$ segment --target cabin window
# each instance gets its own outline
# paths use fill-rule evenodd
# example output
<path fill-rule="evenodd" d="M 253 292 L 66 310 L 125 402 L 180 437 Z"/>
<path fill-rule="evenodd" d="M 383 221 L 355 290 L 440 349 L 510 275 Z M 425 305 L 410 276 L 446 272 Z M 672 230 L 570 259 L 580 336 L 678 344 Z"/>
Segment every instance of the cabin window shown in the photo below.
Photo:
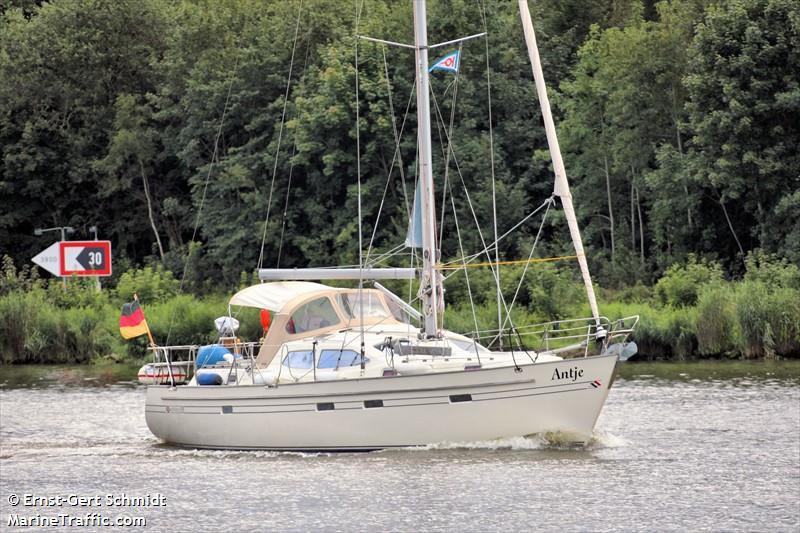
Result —
<path fill-rule="evenodd" d="M 361 363 L 361 354 L 353 350 L 323 349 L 319 356 L 318 368 L 323 369 L 339 368 L 353 366 L 359 366 Z M 365 357 L 364 362 L 369 362 Z"/>
<path fill-rule="evenodd" d="M 459 394 L 455 395 L 450 395 L 449 398 L 451 403 L 470 402 L 472 401 L 472 397 L 471 394 Z"/>
<path fill-rule="evenodd" d="M 292 315 L 286 326 L 286 331 L 291 334 L 298 334 L 328 327 L 336 324 L 340 322 L 339 318 L 330 301 L 326 296 L 312 301 L 298 308 Z"/>
<path fill-rule="evenodd" d="M 293 351 L 288 353 L 284 358 L 282 364 L 286 367 L 294 369 L 311 369 L 313 365 L 313 352 L 310 350 L 306 351 Z"/>
<path fill-rule="evenodd" d="M 360 319 L 362 314 L 362 306 L 364 319 L 382 319 L 389 318 L 390 314 L 384 305 L 382 300 L 378 295 L 373 292 L 364 291 L 360 293 L 356 292 L 339 294 L 339 303 L 343 309 L 351 319 Z"/>

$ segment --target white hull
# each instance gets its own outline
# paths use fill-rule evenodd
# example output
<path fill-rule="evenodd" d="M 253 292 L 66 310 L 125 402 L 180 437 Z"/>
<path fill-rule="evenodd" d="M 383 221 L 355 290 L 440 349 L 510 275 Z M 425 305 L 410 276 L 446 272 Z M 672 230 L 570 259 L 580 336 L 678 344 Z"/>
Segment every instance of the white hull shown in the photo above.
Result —
<path fill-rule="evenodd" d="M 440 442 L 469 442 L 560 431 L 571 441 L 584 442 L 589 439 L 612 382 L 617 356 L 611 355 L 520 365 L 520 371 L 507 367 L 417 375 L 283 384 L 277 387 L 257 386 L 150 386 L 147 391 L 146 420 L 151 432 L 165 442 L 181 446 L 222 449 L 321 450 L 365 450 L 422 445 Z M 383 407 L 366 407 L 364 401 L 382 400 Z"/>

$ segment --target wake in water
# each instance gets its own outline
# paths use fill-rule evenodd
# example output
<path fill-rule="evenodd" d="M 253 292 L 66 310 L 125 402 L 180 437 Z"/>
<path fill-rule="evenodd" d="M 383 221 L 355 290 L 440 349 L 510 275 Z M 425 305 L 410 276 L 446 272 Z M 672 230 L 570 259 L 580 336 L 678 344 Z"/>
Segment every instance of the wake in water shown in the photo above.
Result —
<path fill-rule="evenodd" d="M 469 450 L 574 450 L 585 451 L 630 446 L 629 442 L 623 438 L 604 431 L 597 430 L 586 444 L 575 444 L 569 435 L 560 432 L 479 441 L 461 442 L 443 442 L 420 446 L 400 448 L 401 451 Z M 331 457 L 341 454 L 334 452 L 310 452 L 251 450 L 220 450 L 181 448 L 158 443 L 159 452 L 171 457 L 200 457 L 238 459 L 257 458 L 271 458 L 291 456 L 302 458 Z M 399 451 L 397 449 L 385 449 L 374 453 Z"/>
<path fill-rule="evenodd" d="M 285 451 L 259 450 L 222 450 L 176 447 L 165 444 L 159 444 L 154 447 L 158 449 L 158 453 L 171 458 L 204 458 L 233 460 L 242 459 L 263 459 L 292 457 L 305 458 L 328 457 L 336 454 L 327 451 L 317 452 Z"/>
<path fill-rule="evenodd" d="M 418 451 L 463 449 L 487 450 L 594 450 L 608 448 L 626 447 L 630 443 L 623 438 L 604 431 L 596 431 L 586 444 L 576 444 L 570 435 L 558 432 L 530 435 L 522 437 L 511 437 L 481 441 L 459 442 L 443 442 L 431 444 L 425 446 L 404 448 L 405 450 Z"/>
<path fill-rule="evenodd" d="M 328 451 L 314 452 L 256 450 L 219 450 L 176 447 L 158 442 L 151 438 L 125 442 L 103 441 L 84 442 L 80 443 L 46 442 L 27 443 L 25 447 L 16 447 L 12 450 L 5 449 L 2 458 L 6 459 L 14 456 L 20 459 L 45 455 L 62 457 L 73 456 L 134 457 L 140 456 L 145 448 L 148 455 L 170 458 L 197 458 L 239 460 L 266 459 L 294 457 L 299 459 L 337 456 L 342 454 Z M 604 431 L 596 431 L 590 440 L 585 444 L 576 444 L 568 435 L 560 433 L 552 433 L 478 441 L 462 442 L 442 442 L 421 446 L 382 450 L 374 453 L 389 452 L 410 452 L 448 450 L 520 451 L 525 450 L 556 451 L 589 451 L 630 446 L 629 442 L 623 438 Z"/>

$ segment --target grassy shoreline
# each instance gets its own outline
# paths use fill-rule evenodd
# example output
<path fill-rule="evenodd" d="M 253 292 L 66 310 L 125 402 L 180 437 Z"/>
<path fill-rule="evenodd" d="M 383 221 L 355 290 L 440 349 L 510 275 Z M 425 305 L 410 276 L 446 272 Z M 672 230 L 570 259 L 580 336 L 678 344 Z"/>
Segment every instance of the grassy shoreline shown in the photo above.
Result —
<path fill-rule="evenodd" d="M 800 268 L 765 256 L 749 256 L 747 274 L 739 281 L 725 280 L 717 264 L 693 260 L 671 267 L 653 287 L 638 286 L 614 290 L 599 289 L 601 314 L 612 320 L 637 314 L 641 318 L 632 338 L 639 346 L 639 360 L 745 360 L 800 359 Z M 143 361 L 147 349 L 144 337 L 125 342 L 118 333 L 119 307 L 138 291 L 153 335 L 159 344 L 207 344 L 216 341 L 214 319 L 228 313 L 227 298 L 233 292 L 198 295 L 180 293 L 179 283 L 169 271 L 158 268 L 131 269 L 120 276 L 115 287 L 97 293 L 92 280 L 70 280 L 65 291 L 57 280 L 44 281 L 31 272 L 19 272 L 6 261 L 0 283 L 0 365 L 37 363 L 53 364 Z M 571 271 L 546 264 L 530 271 L 521 283 L 522 268 L 506 268 L 502 279 L 504 294 L 519 294 L 511 315 L 515 324 L 532 324 L 571 317 L 590 317 L 588 306 L 574 303 L 585 300 L 582 286 Z M 470 273 L 468 289 L 465 278 L 454 277 L 447 286 L 449 304 L 443 322 L 447 329 L 463 332 L 496 328 L 497 310 L 493 298 L 476 299 L 474 315 L 467 294 L 493 295 L 494 282 L 490 272 L 481 270 Z M 257 340 L 261 332 L 258 309 L 233 309 L 241 324 L 238 336 L 247 340 Z M 243 273 L 240 287 L 250 285 L 253 278 Z"/>

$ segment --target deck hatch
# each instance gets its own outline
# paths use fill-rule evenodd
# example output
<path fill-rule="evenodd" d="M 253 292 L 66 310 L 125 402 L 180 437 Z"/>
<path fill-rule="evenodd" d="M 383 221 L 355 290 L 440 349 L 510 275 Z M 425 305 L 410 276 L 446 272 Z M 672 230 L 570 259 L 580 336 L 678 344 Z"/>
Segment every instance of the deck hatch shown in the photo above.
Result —
<path fill-rule="evenodd" d="M 334 403 L 330 402 L 327 402 L 323 403 L 317 403 L 316 405 L 317 411 L 323 411 L 334 410 Z"/>
<path fill-rule="evenodd" d="M 364 401 L 364 407 L 367 408 L 379 408 L 384 406 L 383 402 L 384 401 L 379 399 L 377 400 L 368 400 Z"/>
<path fill-rule="evenodd" d="M 471 394 L 458 394 L 454 395 L 450 395 L 449 398 L 451 403 L 468 402 L 472 401 L 472 397 Z"/>

